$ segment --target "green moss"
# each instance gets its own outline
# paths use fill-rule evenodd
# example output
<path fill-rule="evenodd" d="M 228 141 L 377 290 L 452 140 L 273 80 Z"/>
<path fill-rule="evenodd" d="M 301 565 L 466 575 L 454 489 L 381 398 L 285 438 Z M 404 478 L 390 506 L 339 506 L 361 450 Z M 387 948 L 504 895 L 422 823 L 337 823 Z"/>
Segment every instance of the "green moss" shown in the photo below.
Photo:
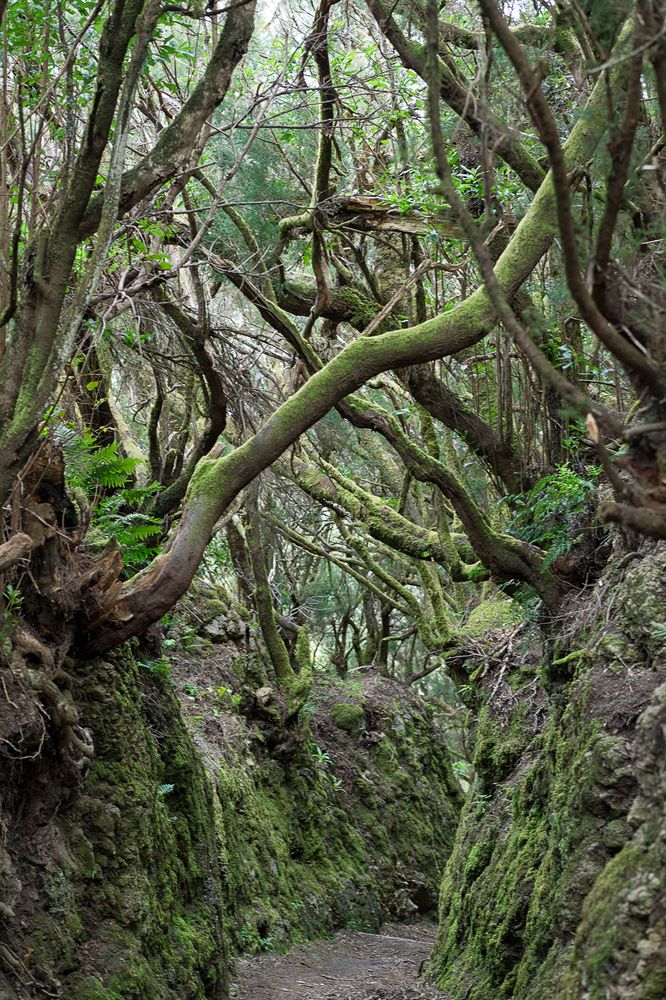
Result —
<path fill-rule="evenodd" d="M 364 710 L 362 705 L 358 704 L 341 702 L 333 705 L 330 710 L 331 719 L 337 727 L 351 734 L 357 734 L 360 732 L 364 722 Z"/>
<path fill-rule="evenodd" d="M 475 758 L 477 778 L 443 882 L 440 900 L 441 929 L 432 969 L 442 989 L 454 992 L 461 981 L 470 984 L 469 1000 L 484 1000 L 489 996 L 504 998 L 559 997 L 554 988 L 565 958 L 563 951 L 555 947 L 558 934 L 575 931 L 583 899 L 600 871 L 603 859 L 590 854 L 588 846 L 603 823 L 592 815 L 592 800 L 597 800 L 601 790 L 624 781 L 624 762 L 618 742 L 602 733 L 586 715 L 584 696 L 560 715 L 555 712 L 542 736 L 531 737 L 527 706 L 518 707 L 510 721 L 500 722 L 486 707 L 481 714 Z M 498 800 L 498 787 L 504 795 Z"/>
<path fill-rule="evenodd" d="M 359 682 L 332 711 L 354 729 L 324 727 L 331 740 L 323 751 L 299 724 L 289 726 L 290 750 L 280 765 L 259 749 L 250 757 L 245 735 L 229 742 L 206 770 L 181 717 L 170 678 L 141 669 L 127 648 L 108 660 L 79 666 L 77 698 L 85 723 L 93 728 L 97 755 L 83 793 L 58 820 L 61 857 L 43 872 L 43 906 L 30 924 L 33 967 L 60 979 L 72 1000 L 197 1000 L 225 994 L 231 954 L 276 949 L 347 926 L 375 929 L 389 916 L 407 916 L 419 905 L 434 901 L 442 868 L 452 842 L 461 799 L 445 746 L 428 715 L 397 702 L 373 707 L 373 726 L 381 737 L 374 746 L 361 747 L 355 742 L 366 696 Z M 306 660 L 300 669 L 310 685 Z M 317 691 L 311 697 L 317 715 Z"/>
<path fill-rule="evenodd" d="M 572 967 L 566 972 L 562 986 L 562 1000 L 573 1000 L 578 997 L 583 983 L 587 981 L 598 982 L 608 981 L 609 971 L 613 965 L 613 956 L 617 954 L 622 942 L 617 936 L 625 933 L 618 911 L 621 906 L 622 892 L 639 869 L 643 860 L 643 853 L 636 845 L 628 843 L 622 851 L 608 863 L 596 882 L 583 907 L 583 916 L 577 936 L 580 943 L 585 942 L 584 954 L 577 954 L 574 950 Z M 664 997 L 663 992 L 656 996 Z"/>
<path fill-rule="evenodd" d="M 457 999 L 572 1000 L 585 996 L 600 1000 L 616 988 L 623 995 L 655 999 L 666 994 L 663 915 L 663 753 L 654 734 L 662 732 L 666 713 L 666 689 L 644 712 L 640 729 L 647 749 L 637 752 L 629 725 L 618 726 L 617 719 L 636 710 L 636 691 L 642 691 L 643 708 L 659 679 L 659 655 L 633 667 L 629 686 L 626 673 L 613 670 L 617 655 L 639 644 L 644 649 L 657 638 L 650 623 L 664 619 L 663 575 L 666 557 L 652 553 L 615 583 L 613 625 L 600 635 L 594 604 L 555 654 L 561 661 L 583 649 L 576 678 L 552 688 L 548 701 L 531 683 L 516 685 L 510 701 L 494 700 L 480 712 L 474 758 L 475 778 L 442 883 L 440 899 L 440 930 L 431 970 L 440 987 Z M 637 777 L 643 776 L 649 795 L 644 801 L 637 797 Z M 633 824 L 644 823 L 636 834 L 628 821 L 630 808 Z M 640 605 L 649 606 L 649 614 L 641 616 Z"/>
<path fill-rule="evenodd" d="M 108 989 L 101 984 L 99 980 L 94 977 L 85 977 L 85 979 L 75 986 L 71 994 L 72 1000 L 123 1000 L 122 994 Z"/>
<path fill-rule="evenodd" d="M 340 925 L 374 928 L 390 913 L 407 915 L 409 899 L 398 901 L 400 889 L 399 863 L 423 874 L 423 892 L 434 900 L 436 885 L 434 871 L 442 866 L 433 845 L 443 842 L 445 854 L 450 846 L 460 796 L 450 768 L 447 752 L 428 720 L 406 713 L 402 735 L 384 739 L 353 764 L 357 770 L 353 792 L 336 784 L 337 751 L 333 745 L 323 755 L 311 741 L 305 742 L 291 763 L 287 784 L 278 768 L 243 774 L 242 767 L 223 768 L 218 777 L 226 841 L 238 899 L 236 947 L 259 951 L 262 939 L 270 938 L 273 947 L 284 948 L 291 940 L 327 932 Z M 349 755 L 348 731 L 340 728 L 341 753 Z M 392 765 L 384 770 L 382 755 L 385 742 Z M 362 711 L 361 706 L 346 702 L 338 705 Z"/>
<path fill-rule="evenodd" d="M 303 627 L 298 630 L 294 653 L 298 672 L 291 680 L 287 695 L 290 715 L 296 715 L 306 702 L 312 689 L 313 679 L 313 665 L 310 648 L 308 630 Z"/>
<path fill-rule="evenodd" d="M 346 286 L 334 290 L 334 301 L 336 306 L 347 314 L 350 325 L 359 330 L 364 329 L 376 317 L 376 305 L 367 295 L 352 287 Z M 388 326 L 386 321 L 382 328 Z"/>
<path fill-rule="evenodd" d="M 475 773 L 484 792 L 492 791 L 496 785 L 506 778 L 518 763 L 526 745 L 525 732 L 525 725 L 529 712 L 528 706 L 519 706 L 507 720 L 501 720 L 494 716 L 488 707 L 484 706 L 480 711 L 478 732 L 473 761 Z"/>
<path fill-rule="evenodd" d="M 184 998 L 204 998 L 204 982 L 226 985 L 229 946 L 223 930 L 229 894 L 214 837 L 213 795 L 202 765 L 182 721 L 169 680 L 140 670 L 127 649 L 108 660 L 80 666 L 80 699 L 86 723 L 95 733 L 96 758 L 83 793 L 59 821 L 59 836 L 68 860 L 66 868 L 44 873 L 44 907 L 31 931 L 34 966 L 48 969 L 68 983 L 67 994 L 80 1000 L 159 1000 L 173 996 L 172 983 L 199 984 L 177 991 Z M 73 972 L 86 941 L 90 941 L 99 975 L 82 977 Z M 158 788 L 170 786 L 172 791 L 160 798 Z M 86 703 L 86 690 L 94 696 Z"/>
<path fill-rule="evenodd" d="M 490 600 L 483 601 L 473 608 L 460 632 L 464 638 L 480 638 L 490 631 L 501 628 L 512 628 L 518 625 L 522 619 L 522 614 L 518 605 L 510 600 L 494 598 Z"/>

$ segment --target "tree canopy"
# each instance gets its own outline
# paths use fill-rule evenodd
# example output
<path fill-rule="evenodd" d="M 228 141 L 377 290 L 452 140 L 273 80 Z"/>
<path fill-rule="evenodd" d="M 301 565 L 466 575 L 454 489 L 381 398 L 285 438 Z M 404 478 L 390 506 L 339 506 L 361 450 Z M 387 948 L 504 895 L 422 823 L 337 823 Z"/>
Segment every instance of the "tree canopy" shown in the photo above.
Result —
<path fill-rule="evenodd" d="M 159 3 L 153 0 L 52 1 L 39 7 L 3 3 L 3 98 L 0 122 L 0 478 L 4 539 L 0 551 L 6 620 L 30 611 L 33 636 L 15 628 L 12 641 L 23 661 L 40 645 L 42 663 L 99 653 L 149 629 L 201 574 L 254 611 L 278 680 L 297 706 L 321 651 L 340 672 L 370 664 L 410 682 L 437 670 L 464 686 L 460 655 L 474 640 L 474 616 L 483 606 L 510 624 L 516 603 L 529 615 L 551 622 L 568 591 L 593 585 L 613 543 L 612 522 L 626 535 L 666 538 L 663 266 L 666 93 L 666 44 L 661 7 L 653 0 L 517 5 L 327 0 L 311 3 Z"/>

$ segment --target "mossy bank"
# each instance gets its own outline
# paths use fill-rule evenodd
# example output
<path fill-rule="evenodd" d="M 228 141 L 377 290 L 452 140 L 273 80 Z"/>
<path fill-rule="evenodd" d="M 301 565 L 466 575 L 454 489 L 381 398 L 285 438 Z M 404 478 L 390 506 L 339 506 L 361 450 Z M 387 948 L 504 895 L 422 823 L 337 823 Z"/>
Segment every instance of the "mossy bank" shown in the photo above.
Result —
<path fill-rule="evenodd" d="M 431 968 L 432 977 L 455 998 L 533 1000 L 622 997 L 652 1000 L 666 996 L 666 917 L 663 884 L 666 835 L 664 765 L 663 761 L 666 663 L 666 552 L 650 544 L 642 557 L 635 553 L 611 563 L 603 579 L 570 604 L 550 632 L 556 637 L 532 666 L 491 682 L 479 722 L 474 761 L 476 776 L 441 887 L 439 936 Z"/>
<path fill-rule="evenodd" d="M 50 996 L 79 1000 L 185 1000 L 227 997 L 229 971 L 236 953 L 275 949 L 346 926 L 372 930 L 389 916 L 406 917 L 435 907 L 438 882 L 453 841 L 461 799 L 443 738 L 426 706 L 398 685 L 370 674 L 350 684 L 320 684 L 297 724 L 278 743 L 270 712 L 271 690 L 261 692 L 263 718 L 248 712 L 234 686 L 257 651 L 245 643 L 246 624 L 234 614 L 204 622 L 205 637 L 187 633 L 188 652 L 176 638 L 166 653 L 127 646 L 107 659 L 77 665 L 73 694 L 95 742 L 95 758 L 87 775 L 73 775 L 60 765 L 55 751 L 16 765 L 1 786 L 3 827 L 0 853 L 0 998 L 14 1000 Z"/>

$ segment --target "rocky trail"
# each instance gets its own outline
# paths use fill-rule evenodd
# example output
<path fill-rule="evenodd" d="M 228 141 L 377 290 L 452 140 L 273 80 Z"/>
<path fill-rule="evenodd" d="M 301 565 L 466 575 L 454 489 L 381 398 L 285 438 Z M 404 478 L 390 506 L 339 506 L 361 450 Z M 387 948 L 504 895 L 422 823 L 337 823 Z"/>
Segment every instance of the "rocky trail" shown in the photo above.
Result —
<path fill-rule="evenodd" d="M 423 923 L 414 925 L 390 925 L 378 934 L 347 931 L 338 933 L 333 939 L 315 943 L 305 948 L 298 948 L 283 956 L 269 954 L 240 962 L 231 995 L 234 1000 L 446 1000 L 446 995 L 422 982 L 420 975 L 431 953 L 435 937 L 435 926 Z"/>

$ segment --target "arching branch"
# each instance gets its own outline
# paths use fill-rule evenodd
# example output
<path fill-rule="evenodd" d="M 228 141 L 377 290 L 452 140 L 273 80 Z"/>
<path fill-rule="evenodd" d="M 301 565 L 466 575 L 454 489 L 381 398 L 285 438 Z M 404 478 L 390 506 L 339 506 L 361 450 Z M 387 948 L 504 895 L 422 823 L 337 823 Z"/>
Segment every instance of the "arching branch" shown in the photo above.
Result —
<path fill-rule="evenodd" d="M 181 522 L 167 549 L 147 569 L 127 583 L 120 600 L 108 608 L 106 620 L 96 623 L 87 646 L 88 653 L 104 650 L 144 630 L 167 611 L 183 593 L 193 578 L 218 519 L 238 493 L 335 405 L 380 372 L 440 358 L 474 344 L 495 324 L 495 310 L 484 288 L 479 288 L 457 307 L 429 321 L 404 330 L 398 330 L 351 342 L 321 370 L 316 372 L 295 395 L 282 404 L 253 437 L 224 456 L 211 455 L 201 461 L 191 481 Z M 547 177 L 495 267 L 495 277 L 504 294 L 510 298 L 530 273 L 550 245 L 555 225 L 555 195 L 551 176 Z M 607 120 L 606 84 L 599 81 L 592 92 L 585 112 L 573 128 L 565 147 L 569 168 L 589 158 L 604 132 Z"/>

